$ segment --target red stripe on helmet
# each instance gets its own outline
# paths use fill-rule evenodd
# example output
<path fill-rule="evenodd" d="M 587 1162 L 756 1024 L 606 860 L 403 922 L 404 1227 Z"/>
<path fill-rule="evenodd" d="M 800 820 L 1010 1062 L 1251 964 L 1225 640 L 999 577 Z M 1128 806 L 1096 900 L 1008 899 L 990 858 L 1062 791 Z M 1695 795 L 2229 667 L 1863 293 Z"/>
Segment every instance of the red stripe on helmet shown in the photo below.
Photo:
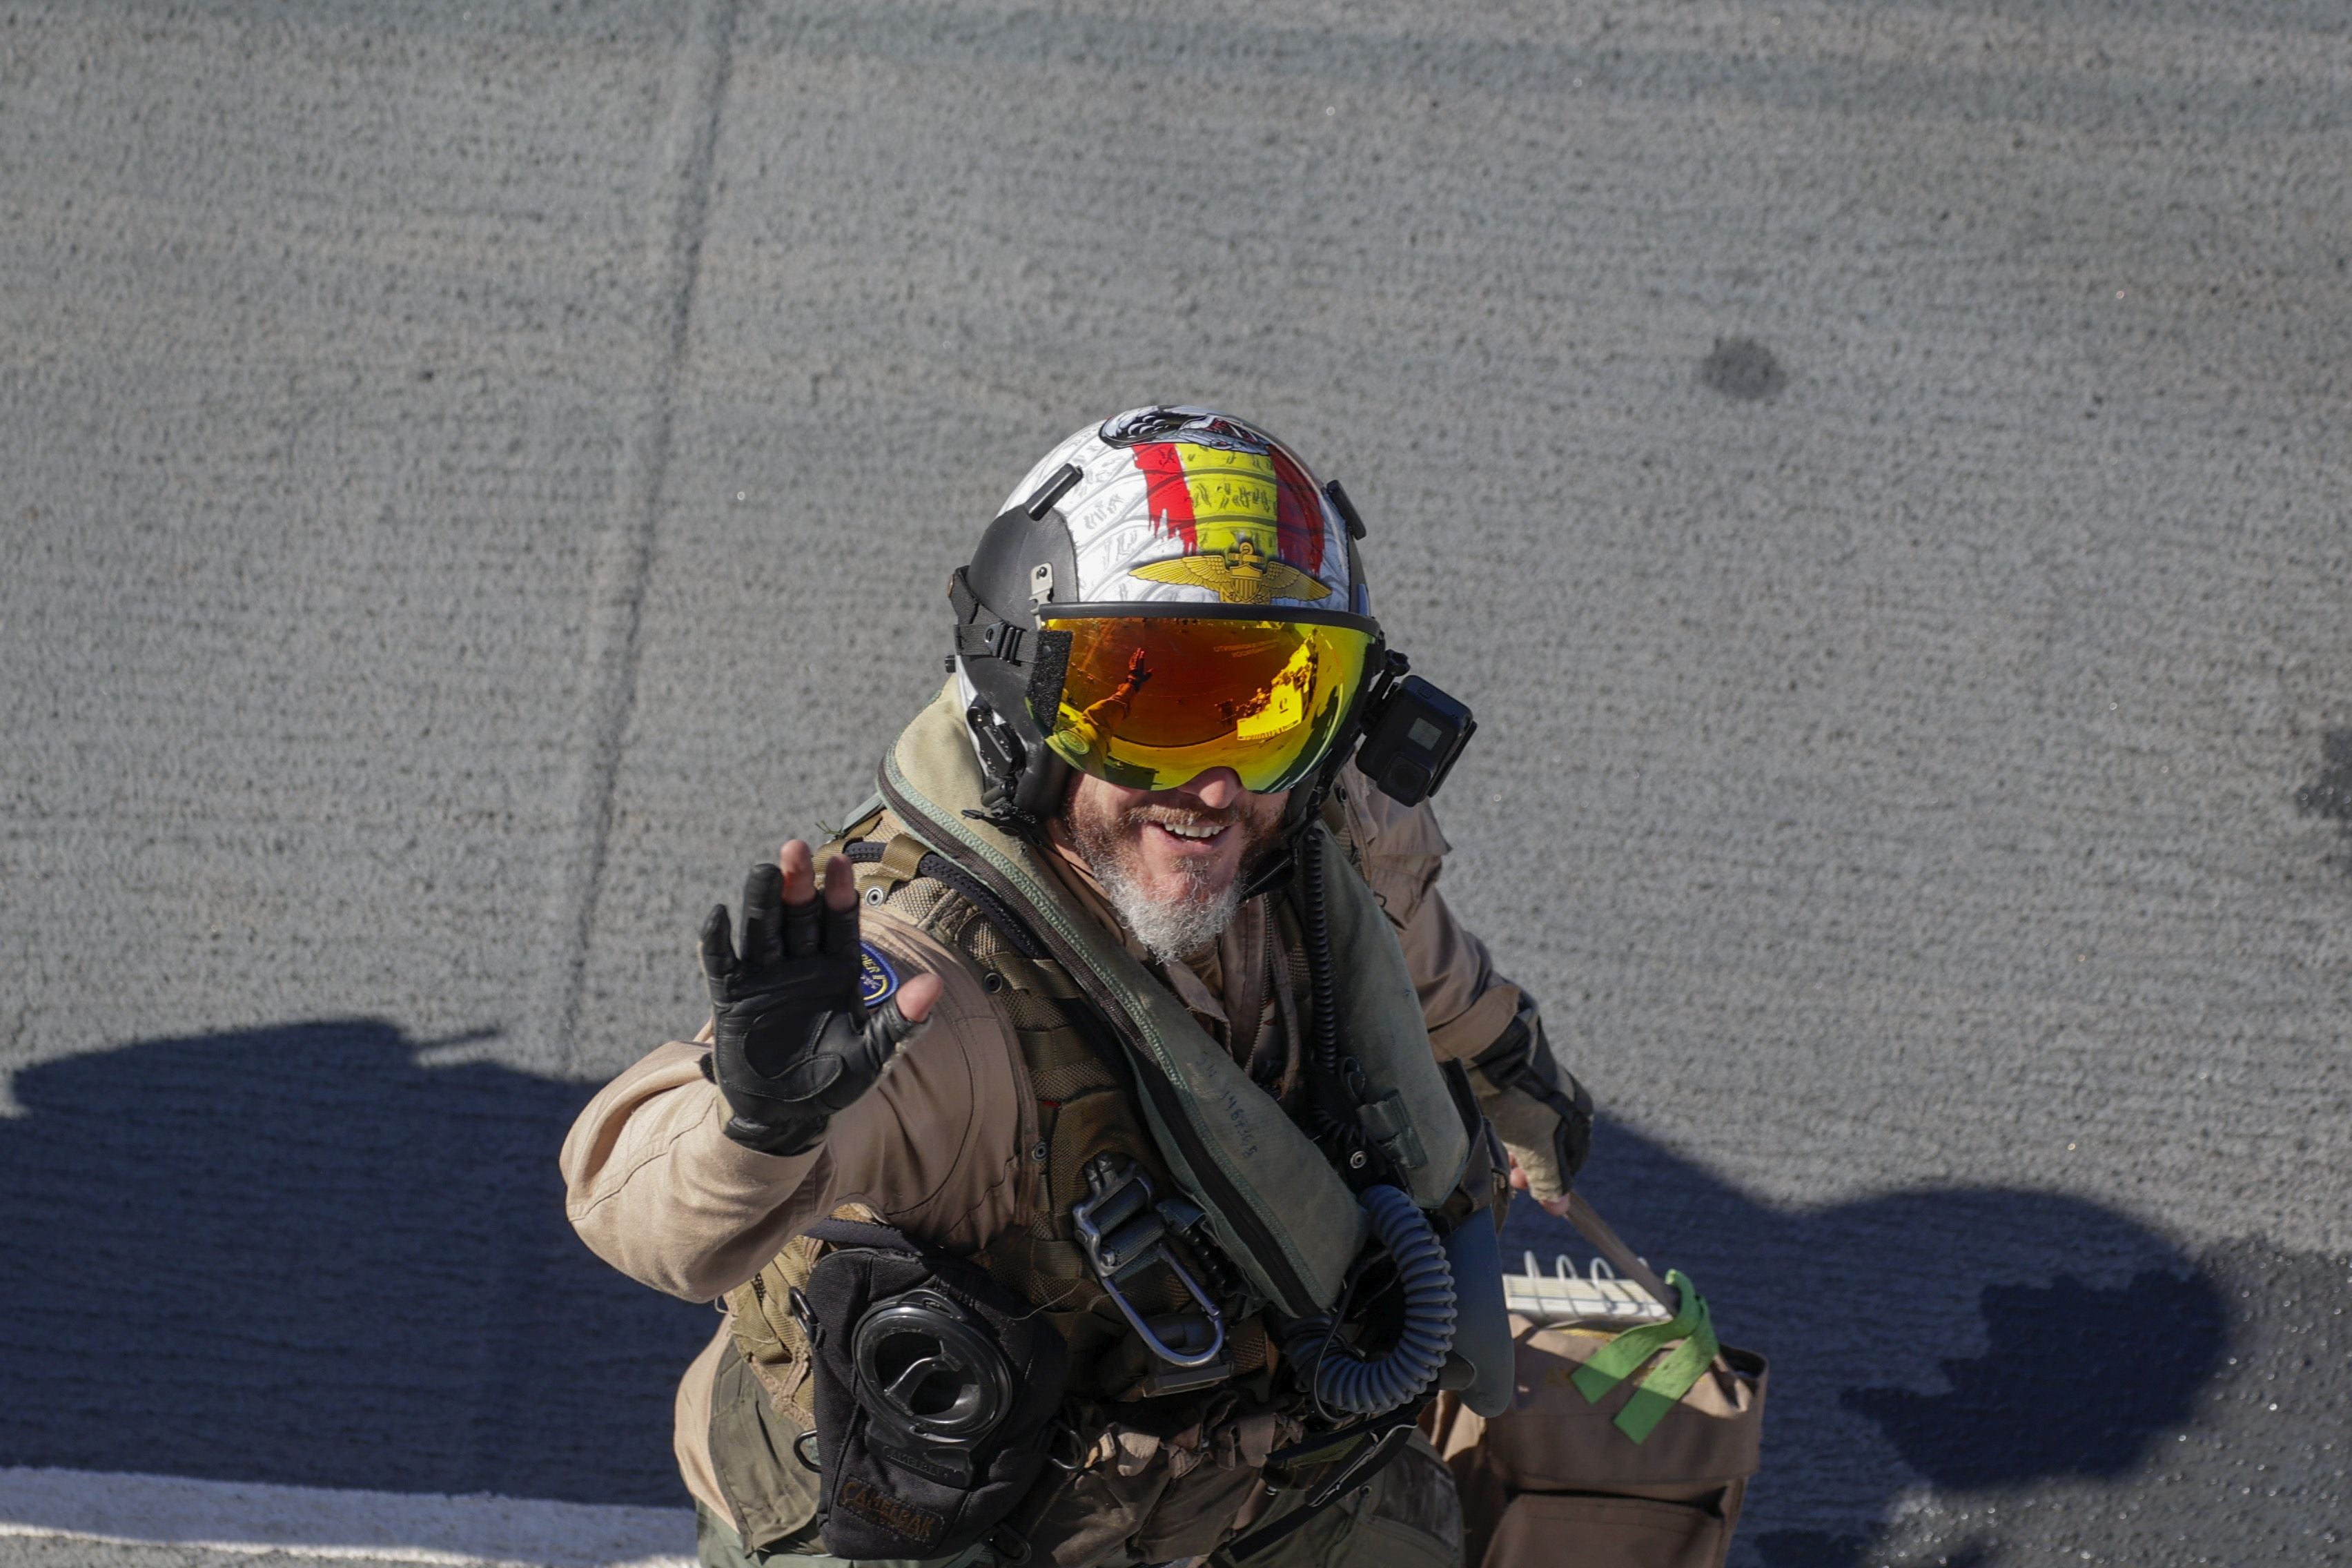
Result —
<path fill-rule="evenodd" d="M 1198 549 L 1192 499 L 1180 451 L 1174 444 L 1149 442 L 1131 447 L 1132 456 L 1146 480 L 1148 510 L 1153 531 L 1180 539 L 1188 553 Z"/>
<path fill-rule="evenodd" d="M 1277 491 L 1276 521 L 1279 559 L 1309 573 L 1318 573 L 1323 561 L 1326 530 L 1320 496 L 1301 467 L 1278 447 L 1271 450 Z"/>

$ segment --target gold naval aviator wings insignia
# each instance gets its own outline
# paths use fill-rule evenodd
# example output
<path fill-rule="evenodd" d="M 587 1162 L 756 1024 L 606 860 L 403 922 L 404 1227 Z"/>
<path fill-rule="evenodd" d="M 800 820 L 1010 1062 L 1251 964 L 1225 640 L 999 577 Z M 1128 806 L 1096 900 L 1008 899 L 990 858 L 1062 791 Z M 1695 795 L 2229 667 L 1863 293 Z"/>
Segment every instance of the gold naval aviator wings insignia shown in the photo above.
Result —
<path fill-rule="evenodd" d="M 1223 602 L 1264 605 L 1278 598 L 1312 601 L 1327 598 L 1335 591 L 1313 575 L 1260 553 L 1255 541 L 1244 533 L 1227 552 L 1209 552 L 1130 567 L 1129 575 L 1160 583 L 1203 587 L 1216 592 Z"/>

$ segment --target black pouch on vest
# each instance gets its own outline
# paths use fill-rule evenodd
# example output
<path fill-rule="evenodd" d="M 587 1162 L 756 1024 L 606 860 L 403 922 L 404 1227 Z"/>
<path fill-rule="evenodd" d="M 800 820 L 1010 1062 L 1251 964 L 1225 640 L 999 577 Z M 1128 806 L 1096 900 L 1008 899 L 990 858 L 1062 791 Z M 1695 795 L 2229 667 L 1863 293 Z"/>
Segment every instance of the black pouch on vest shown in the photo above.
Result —
<path fill-rule="evenodd" d="M 974 1265 L 919 1245 L 887 1226 L 830 1219 L 807 1226 L 805 1234 L 835 1247 L 815 1266 L 804 1289 L 811 1334 L 823 1542 L 827 1552 L 848 1559 L 927 1559 L 952 1555 L 983 1537 L 1014 1510 L 1039 1479 L 1066 1376 L 1066 1348 L 1055 1328 Z"/>

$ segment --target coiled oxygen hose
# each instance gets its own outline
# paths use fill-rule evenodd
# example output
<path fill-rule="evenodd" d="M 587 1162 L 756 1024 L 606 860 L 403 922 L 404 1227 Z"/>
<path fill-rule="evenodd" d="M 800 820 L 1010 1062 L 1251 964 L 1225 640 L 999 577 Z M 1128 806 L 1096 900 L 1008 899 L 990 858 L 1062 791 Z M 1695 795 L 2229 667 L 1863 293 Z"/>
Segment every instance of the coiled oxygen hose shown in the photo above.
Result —
<path fill-rule="evenodd" d="M 1327 898 L 1319 836 L 1309 834 L 1299 849 L 1300 905 L 1309 980 L 1308 1036 L 1305 1056 L 1317 1085 L 1307 1100 L 1304 1117 L 1310 1133 L 1327 1144 L 1328 1152 L 1341 1159 L 1364 1147 L 1361 1128 L 1337 1116 L 1325 1099 L 1343 1092 L 1336 1025 L 1336 984 L 1329 946 Z"/>
<path fill-rule="evenodd" d="M 1390 1184 L 1368 1187 L 1360 1196 L 1373 1234 L 1391 1257 L 1404 1299 L 1403 1325 L 1393 1348 L 1370 1360 L 1332 1338 L 1333 1321 L 1328 1313 L 1297 1321 L 1285 1335 L 1285 1353 L 1299 1365 L 1312 1364 L 1311 1392 L 1327 1410 L 1372 1416 L 1405 1404 L 1437 1377 L 1453 1344 L 1456 1316 L 1455 1287 L 1446 1254 L 1426 1218 L 1407 1194 Z"/>
<path fill-rule="evenodd" d="M 1340 1070 L 1338 1047 L 1336 980 L 1330 953 L 1328 909 L 1320 835 L 1310 834 L 1300 846 L 1302 922 L 1307 948 L 1310 994 L 1310 1048 L 1316 1068 L 1335 1079 Z"/>
<path fill-rule="evenodd" d="M 1411 1196 L 1396 1185 L 1374 1182 L 1359 1194 L 1372 1233 L 1392 1259 L 1404 1300 L 1403 1323 L 1393 1347 L 1369 1360 L 1335 1338 L 1333 1315 L 1320 1314 L 1297 1321 L 1286 1331 L 1284 1352 L 1299 1367 L 1311 1366 L 1310 1389 L 1322 1409 L 1361 1416 L 1375 1415 L 1404 1405 L 1435 1379 L 1454 1345 L 1457 1311 L 1454 1276 L 1446 1250 Z M 1310 1035 L 1307 1055 L 1320 1092 L 1310 1098 L 1306 1118 L 1310 1131 L 1359 1170 L 1369 1152 L 1361 1126 L 1336 1115 L 1327 1095 L 1346 1106 L 1360 1090 L 1353 1062 L 1343 1057 L 1338 1037 L 1336 979 L 1331 953 L 1321 836 L 1310 833 L 1301 845 L 1301 910 L 1310 984 Z"/>
<path fill-rule="evenodd" d="M 1299 846 L 1300 910 L 1309 982 L 1308 1036 L 1304 1052 L 1311 1084 L 1303 1110 L 1304 1125 L 1335 1161 L 1358 1173 L 1349 1182 L 1359 1189 L 1378 1177 L 1380 1166 L 1366 1169 L 1367 1139 L 1352 1110 L 1362 1084 L 1352 1058 L 1343 1058 L 1338 1036 L 1336 977 L 1330 945 L 1321 836 L 1310 833 Z"/>

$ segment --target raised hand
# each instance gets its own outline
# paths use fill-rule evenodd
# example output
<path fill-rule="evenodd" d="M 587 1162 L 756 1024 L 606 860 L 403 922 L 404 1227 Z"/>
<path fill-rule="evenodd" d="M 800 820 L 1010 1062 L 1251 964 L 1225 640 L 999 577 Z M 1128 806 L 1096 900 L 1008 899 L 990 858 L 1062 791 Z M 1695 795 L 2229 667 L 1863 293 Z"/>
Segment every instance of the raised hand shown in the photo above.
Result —
<path fill-rule="evenodd" d="M 776 863 L 754 865 L 744 885 L 740 948 L 732 941 L 727 907 L 715 906 L 702 927 L 700 947 L 714 1022 L 713 1076 L 732 1114 L 724 1131 L 736 1142 L 771 1155 L 803 1153 L 822 1140 L 832 1116 L 858 1099 L 881 1077 L 900 1046 L 918 1033 L 940 991 L 935 976 L 916 976 L 877 1008 L 866 1009 L 860 997 L 859 917 L 849 861 L 837 856 L 826 867 L 821 904 L 808 846 L 796 839 L 784 845 Z"/>

